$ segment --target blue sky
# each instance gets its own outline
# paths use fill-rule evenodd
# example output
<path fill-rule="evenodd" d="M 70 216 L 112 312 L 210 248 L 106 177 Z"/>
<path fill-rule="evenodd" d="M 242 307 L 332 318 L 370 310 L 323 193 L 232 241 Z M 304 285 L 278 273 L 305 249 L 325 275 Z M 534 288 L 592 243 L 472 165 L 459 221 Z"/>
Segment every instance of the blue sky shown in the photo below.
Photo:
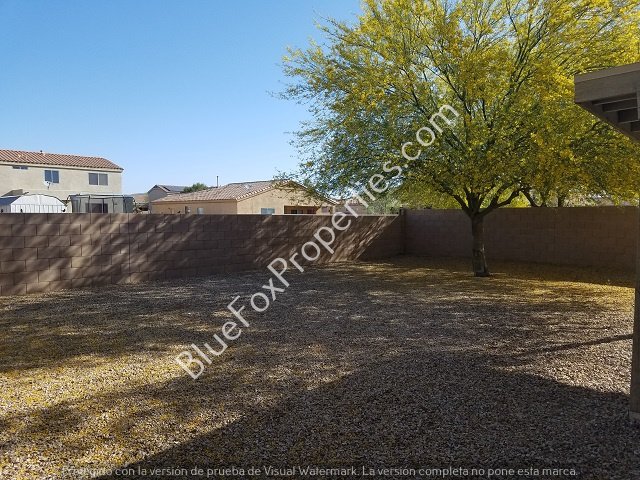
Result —
<path fill-rule="evenodd" d="M 314 24 L 325 16 L 352 20 L 360 10 L 359 0 L 254 0 L 164 1 L 136 0 L 48 1 L 0 0 L 0 148 L 68 153 L 107 157 L 124 168 L 124 193 L 144 192 L 157 183 L 187 185 L 200 180 L 212 186 L 218 174 L 221 184 L 236 181 L 269 179 L 279 170 L 292 170 L 297 162 L 290 135 L 308 115 L 304 107 L 275 97 L 269 93 L 281 91 L 285 80 L 280 65 L 287 46 L 305 47 L 310 38 L 322 38 Z"/>

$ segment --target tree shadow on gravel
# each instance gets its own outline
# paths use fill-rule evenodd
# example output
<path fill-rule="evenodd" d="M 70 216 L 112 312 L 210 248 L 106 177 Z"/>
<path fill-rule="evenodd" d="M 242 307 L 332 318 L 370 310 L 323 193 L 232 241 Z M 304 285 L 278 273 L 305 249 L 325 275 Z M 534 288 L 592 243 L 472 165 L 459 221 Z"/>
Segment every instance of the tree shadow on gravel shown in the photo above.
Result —
<path fill-rule="evenodd" d="M 228 317 L 227 304 L 235 295 L 249 295 L 258 290 L 270 275 L 265 270 L 242 273 L 132 285 L 114 285 L 107 288 L 60 292 L 0 301 L 0 353 L 0 372 L 16 372 L 39 367 L 55 367 L 80 358 L 83 365 L 106 358 L 133 353 L 168 350 L 191 342 L 201 336 L 219 328 L 218 322 L 211 322 L 215 312 L 222 318 Z M 385 309 L 398 316 L 454 319 L 458 324 L 448 326 L 458 329 L 461 324 L 476 328 L 466 320 L 508 313 L 514 317 L 539 316 L 603 311 L 609 291 L 585 291 L 571 284 L 551 285 L 536 265 L 507 264 L 491 279 L 473 279 L 465 259 L 418 259 L 410 257 L 397 257 L 390 261 L 366 264 L 329 265 L 311 269 L 305 274 L 286 273 L 292 284 L 287 295 L 279 295 L 275 305 L 295 309 L 309 322 L 315 315 L 314 308 L 337 317 L 372 314 Z M 586 278 L 588 270 L 544 267 L 544 274 L 558 282 L 564 277 Z M 497 332 L 485 323 L 482 335 Z M 321 307 L 312 296 L 327 299 Z M 539 288 L 541 295 L 530 295 L 532 287 Z M 606 282 L 595 271 L 590 278 Z M 356 290 L 364 295 L 352 295 Z"/>
<path fill-rule="evenodd" d="M 51 368 L 75 362 L 85 367 L 94 362 L 124 355 L 163 351 L 177 345 L 186 344 L 199 335 L 198 331 L 211 327 L 213 315 L 226 307 L 221 300 L 242 293 L 255 274 L 251 272 L 226 277 L 221 275 L 204 278 L 174 280 L 132 285 L 114 285 L 100 289 L 88 289 L 55 292 L 39 295 L 0 299 L 0 372 L 18 372 L 41 367 Z"/>
<path fill-rule="evenodd" d="M 489 268 L 494 279 L 541 280 L 548 282 L 564 282 L 587 283 L 598 285 L 617 286 L 631 288 L 635 287 L 635 265 L 630 265 L 628 270 L 600 267 L 561 265 L 500 260 L 493 261 L 489 257 Z M 461 273 L 465 273 L 472 277 L 471 258 L 449 257 L 423 257 L 401 256 L 394 258 L 393 263 L 400 266 L 406 263 L 413 266 L 420 261 L 425 265 L 434 268 L 441 268 L 448 271 L 454 269 Z"/>
<path fill-rule="evenodd" d="M 53 444 L 50 457 L 78 465 L 131 462 L 155 453 L 142 463 L 147 466 L 262 464 L 479 466 L 575 466 L 589 479 L 634 479 L 640 435 L 626 424 L 627 397 L 622 393 L 628 384 L 632 290 L 572 283 L 550 284 L 541 278 L 531 280 L 503 277 L 476 280 L 454 262 L 430 264 L 422 259 L 398 259 L 382 263 L 330 265 L 300 274 L 286 272 L 291 285 L 263 315 L 245 310 L 252 326 L 194 382 L 175 363 L 176 350 L 209 342 L 231 316 L 225 309 L 234 295 L 249 296 L 269 279 L 264 271 L 80 292 L 23 299 L 0 312 L 3 328 L 1 368 L 24 369 L 41 366 L 67 366 L 85 354 L 118 370 L 117 355 L 140 354 L 135 361 L 156 360 L 165 375 L 148 377 L 141 369 L 138 377 L 115 386 L 96 377 L 90 394 L 65 401 L 52 394 L 26 412 L 16 407 L 1 418 L 16 431 L 6 445 L 7 451 L 33 450 L 33 446 Z M 60 374 L 73 381 L 73 367 Z M 37 380 L 34 385 L 47 387 L 47 381 Z M 23 361 L 17 367 L 10 360 Z"/>
<path fill-rule="evenodd" d="M 504 371 L 490 356 L 423 351 L 395 356 L 391 355 L 343 378 L 312 390 L 294 393 L 273 407 L 251 411 L 235 422 L 164 451 L 129 467 L 137 469 L 237 466 L 291 466 L 295 465 L 380 467 L 389 466 L 423 467 L 530 468 L 574 468 L 583 479 L 632 479 L 640 475 L 640 429 L 630 427 L 627 420 L 625 395 L 569 386 L 533 375 Z M 115 475 L 100 478 L 123 478 Z"/>

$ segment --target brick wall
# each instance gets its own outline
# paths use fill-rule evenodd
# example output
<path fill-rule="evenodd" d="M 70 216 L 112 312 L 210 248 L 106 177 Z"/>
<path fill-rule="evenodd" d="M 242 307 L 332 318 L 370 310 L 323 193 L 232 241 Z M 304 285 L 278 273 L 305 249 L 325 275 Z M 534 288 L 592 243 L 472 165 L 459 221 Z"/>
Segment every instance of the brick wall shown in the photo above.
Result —
<path fill-rule="evenodd" d="M 0 214 L 0 295 L 26 294 L 64 289 L 200 275 L 263 268 L 276 256 L 288 257 L 313 237 L 317 229 L 323 225 L 330 226 L 330 217 L 312 216 L 206 215 L 64 214 Z M 324 254 L 316 263 L 345 260 L 384 258 L 402 251 L 402 220 L 397 216 L 367 216 L 356 219 L 348 230 L 337 234 L 334 255 Z"/>
<path fill-rule="evenodd" d="M 632 271 L 635 267 L 636 245 L 638 230 L 638 209 L 633 207 L 581 207 L 577 208 L 505 208 L 493 212 L 485 218 L 485 233 L 486 251 L 489 263 L 493 259 L 584 266 L 608 267 Z M 434 256 L 450 256 L 471 257 L 471 230 L 469 218 L 460 210 L 421 210 L 406 212 L 406 252 L 410 254 Z"/>

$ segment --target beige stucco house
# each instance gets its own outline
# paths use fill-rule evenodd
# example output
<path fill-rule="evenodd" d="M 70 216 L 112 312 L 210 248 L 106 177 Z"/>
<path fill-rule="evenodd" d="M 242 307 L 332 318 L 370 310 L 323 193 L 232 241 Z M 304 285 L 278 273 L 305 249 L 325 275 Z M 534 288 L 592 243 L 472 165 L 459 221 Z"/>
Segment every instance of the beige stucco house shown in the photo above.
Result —
<path fill-rule="evenodd" d="M 70 195 L 83 194 L 118 195 L 122 194 L 122 168 L 108 160 L 103 158 L 40 152 L 33 152 L 9 150 L 0 150 L 0 196 L 10 195 L 37 194 L 53 196 L 62 201 L 66 201 Z"/>
<path fill-rule="evenodd" d="M 152 208 L 152 213 L 175 214 L 266 214 L 328 214 L 332 212 L 336 202 L 330 199 L 315 195 L 301 185 L 294 182 L 283 183 L 274 181 L 256 181 L 235 183 L 191 193 L 171 194 L 161 199 L 151 202 Z"/>
<path fill-rule="evenodd" d="M 146 202 L 148 205 L 148 210 L 151 211 L 152 209 L 152 202 L 156 201 L 169 195 L 181 193 L 188 187 L 184 186 L 163 185 L 154 185 L 147 193 L 147 198 Z"/>

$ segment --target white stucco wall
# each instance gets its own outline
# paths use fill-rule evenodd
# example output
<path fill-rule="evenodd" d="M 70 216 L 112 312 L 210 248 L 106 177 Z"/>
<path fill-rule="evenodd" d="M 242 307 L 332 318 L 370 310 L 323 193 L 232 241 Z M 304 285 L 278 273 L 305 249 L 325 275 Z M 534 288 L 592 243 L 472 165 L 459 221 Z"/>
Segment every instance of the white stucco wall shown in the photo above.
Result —
<path fill-rule="evenodd" d="M 24 193 L 50 195 L 65 201 L 69 195 L 82 193 L 103 194 L 122 194 L 122 172 L 114 170 L 93 169 L 74 167 L 61 167 L 49 165 L 37 165 L 15 164 L 0 162 L 0 195 L 4 195 L 13 190 L 23 189 Z M 108 186 L 102 186 L 89 184 L 89 173 L 108 173 Z M 59 184 L 53 184 L 48 188 L 44 185 L 45 175 L 45 170 L 57 170 L 59 174 Z M 27 170 L 16 169 L 12 166 L 26 166 Z"/>

